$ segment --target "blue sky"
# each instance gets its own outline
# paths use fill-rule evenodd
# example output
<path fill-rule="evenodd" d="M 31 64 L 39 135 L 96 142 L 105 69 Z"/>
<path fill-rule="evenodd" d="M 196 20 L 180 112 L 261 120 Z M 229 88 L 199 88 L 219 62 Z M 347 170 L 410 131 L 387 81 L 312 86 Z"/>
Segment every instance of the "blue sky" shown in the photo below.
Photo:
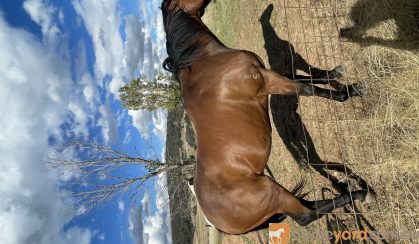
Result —
<path fill-rule="evenodd" d="M 159 157 L 164 158 L 167 111 L 128 111 L 122 108 L 117 89 L 140 74 L 150 78 L 159 70 L 166 53 L 165 40 L 159 8 L 161 0 L 77 0 L 69 1 L 47 0 L 1 0 L 0 5 L 0 45 L 2 49 L 0 57 L 0 113 L 0 168 L 0 243 L 171 243 L 169 214 L 164 192 L 161 186 L 165 184 L 165 177 L 161 176 L 150 182 L 135 206 L 130 206 L 126 198 L 118 198 L 86 214 L 67 211 L 72 205 L 66 196 L 67 184 L 78 175 L 63 176 L 45 166 L 52 149 L 51 145 L 73 140 L 95 141 L 132 155 L 139 153 L 147 157 L 151 154 L 149 146 L 151 142 Z"/>

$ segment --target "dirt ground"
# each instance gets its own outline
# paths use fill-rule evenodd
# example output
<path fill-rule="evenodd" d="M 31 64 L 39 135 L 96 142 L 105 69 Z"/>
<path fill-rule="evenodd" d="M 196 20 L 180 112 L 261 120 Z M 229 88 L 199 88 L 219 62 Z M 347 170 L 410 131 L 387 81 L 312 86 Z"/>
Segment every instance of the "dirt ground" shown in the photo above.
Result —
<path fill-rule="evenodd" d="M 417 24 L 414 19 L 419 8 L 414 7 L 413 18 L 398 17 L 398 13 L 406 14 L 414 1 L 399 1 L 381 0 L 381 13 L 374 7 L 377 1 L 369 0 L 280 0 L 276 1 L 218 0 L 208 6 L 204 20 L 212 31 L 229 47 L 253 51 L 263 59 L 267 67 L 282 74 L 302 74 L 316 71 L 312 67 L 330 70 L 341 63 L 346 69 L 342 83 L 362 82 L 365 87 L 366 94 L 364 98 L 355 97 L 344 103 L 313 97 L 298 97 L 271 96 L 271 116 L 273 131 L 272 153 L 268 163 L 277 181 L 289 190 L 303 179 L 307 181 L 303 192 L 308 192 L 306 198 L 311 200 L 335 197 L 346 189 L 372 188 L 377 194 L 377 200 L 369 205 L 359 202 L 330 214 L 306 227 L 301 227 L 288 218 L 284 222 L 291 225 L 291 243 L 335 243 L 335 239 L 326 237 L 327 231 L 340 230 L 361 230 L 365 228 L 380 232 L 385 238 L 374 236 L 367 242 L 378 243 L 418 243 L 418 165 L 419 145 L 417 128 L 419 109 L 418 99 L 419 64 L 416 26 L 413 32 L 402 29 Z M 267 229 L 236 236 L 225 234 L 205 225 L 202 215 L 198 208 L 194 243 L 267 243 Z M 384 12 L 394 10 L 395 6 L 401 9 L 395 14 Z M 351 26 L 356 26 L 348 32 L 341 31 Z M 369 23 L 361 23 L 360 19 L 368 19 Z M 302 169 L 299 165 L 310 165 L 307 169 Z M 391 92 L 398 92 L 400 96 L 394 96 Z M 396 107 L 395 101 L 402 101 Z M 399 86 L 393 84 L 396 79 Z M 407 80 L 405 74 L 412 78 Z"/>

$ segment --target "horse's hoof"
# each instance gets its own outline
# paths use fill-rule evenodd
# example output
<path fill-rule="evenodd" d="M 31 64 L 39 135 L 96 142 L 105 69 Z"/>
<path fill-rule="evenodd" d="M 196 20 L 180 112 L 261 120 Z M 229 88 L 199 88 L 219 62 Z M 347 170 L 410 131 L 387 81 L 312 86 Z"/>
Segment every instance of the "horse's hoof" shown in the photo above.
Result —
<path fill-rule="evenodd" d="M 366 196 L 364 200 L 364 203 L 367 204 L 371 204 L 371 203 L 376 201 L 376 194 L 374 192 L 368 191 Z"/>
<path fill-rule="evenodd" d="M 360 83 L 355 83 L 350 86 L 350 92 L 351 96 L 357 96 L 364 97 L 366 94 L 366 87 L 365 82 L 358 82 Z"/>
<path fill-rule="evenodd" d="M 339 65 L 335 67 L 332 71 L 330 77 L 332 79 L 338 79 L 342 78 L 345 72 L 345 67 L 343 65 Z"/>

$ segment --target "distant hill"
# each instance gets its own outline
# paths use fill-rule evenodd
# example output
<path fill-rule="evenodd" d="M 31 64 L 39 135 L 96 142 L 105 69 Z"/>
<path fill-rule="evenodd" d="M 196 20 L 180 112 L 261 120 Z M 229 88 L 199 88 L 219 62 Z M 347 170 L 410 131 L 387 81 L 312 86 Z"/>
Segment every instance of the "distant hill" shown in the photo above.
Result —
<path fill-rule="evenodd" d="M 170 198 L 170 206 L 171 218 L 172 236 L 173 244 L 184 244 L 195 243 L 199 244 L 210 243 L 220 243 L 222 236 L 216 228 L 208 226 L 203 213 L 198 204 L 195 197 L 191 193 L 188 186 L 187 181 L 193 177 L 193 169 L 168 174 L 168 191 Z M 192 125 L 183 108 L 182 107 L 168 113 L 167 128 L 166 157 L 166 162 L 179 164 L 183 161 L 194 161 L 196 150 L 195 134 Z"/>
<path fill-rule="evenodd" d="M 172 239 L 174 244 L 182 244 L 193 243 L 194 229 L 193 219 L 196 213 L 196 206 L 194 197 L 192 196 L 187 184 L 187 179 L 191 178 L 193 173 L 192 170 L 186 170 L 179 172 L 169 173 L 167 177 L 168 183 L 168 191 L 170 198 L 171 226 L 172 230 Z M 193 130 L 189 121 L 183 108 L 181 107 L 173 111 L 169 112 L 167 122 L 166 162 L 179 164 L 182 163 L 183 159 L 193 159 L 196 147 Z"/>

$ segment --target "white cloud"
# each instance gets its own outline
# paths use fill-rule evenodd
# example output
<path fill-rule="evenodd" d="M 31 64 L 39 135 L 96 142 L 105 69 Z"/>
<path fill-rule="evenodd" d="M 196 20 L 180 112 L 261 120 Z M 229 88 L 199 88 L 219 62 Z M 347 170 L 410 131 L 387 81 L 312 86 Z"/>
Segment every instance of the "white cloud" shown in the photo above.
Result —
<path fill-rule="evenodd" d="M 129 145 L 130 141 L 131 143 L 132 138 L 131 131 L 128 130 L 125 135 L 123 143 L 125 145 Z"/>
<path fill-rule="evenodd" d="M 100 118 L 98 120 L 98 125 L 102 127 L 102 136 L 106 143 L 116 143 L 118 140 L 118 126 L 117 121 L 113 113 L 112 112 L 110 105 L 108 101 L 105 101 L 105 104 L 99 106 L 99 113 L 101 114 Z"/>
<path fill-rule="evenodd" d="M 80 40 L 77 46 L 78 51 L 77 56 L 75 59 L 75 69 L 76 79 L 78 80 L 79 84 L 82 88 L 82 94 L 89 107 L 93 115 L 93 112 L 99 103 L 99 93 L 97 84 L 94 81 L 92 76 L 87 70 L 88 65 L 87 64 L 86 48 L 84 42 Z"/>
<path fill-rule="evenodd" d="M 161 142 L 165 142 L 166 138 L 167 122 L 167 111 L 161 110 L 159 110 L 155 112 L 155 116 L 153 118 L 153 123 L 154 127 L 153 132 Z"/>
<path fill-rule="evenodd" d="M 57 27 L 55 25 L 52 20 L 52 16 L 56 11 L 56 9 L 51 5 L 47 5 L 46 1 L 40 0 L 28 0 L 24 2 L 23 6 L 26 12 L 30 15 L 31 19 L 39 25 L 41 26 L 42 34 L 43 32 L 44 37 L 48 37 L 51 35 L 57 34 L 59 31 Z"/>
<path fill-rule="evenodd" d="M 155 15 L 155 21 L 154 26 L 156 27 L 157 37 L 157 42 L 156 47 L 157 53 L 159 56 L 159 63 L 161 64 L 163 60 L 167 55 L 166 50 L 166 44 L 165 46 L 166 40 L 166 35 L 164 29 L 163 23 L 163 19 L 161 15 L 161 12 L 159 12 L 159 13 Z M 153 2 L 159 2 L 159 0 L 155 1 Z"/>
<path fill-rule="evenodd" d="M 142 57 L 140 64 L 140 70 L 141 74 L 145 76 L 148 79 L 153 79 L 155 72 L 161 68 L 154 65 L 157 61 L 159 64 L 159 60 L 155 60 L 156 55 L 152 55 L 156 52 L 152 47 L 157 45 L 151 41 L 151 33 L 155 31 L 156 28 L 153 16 L 157 14 L 156 11 L 160 12 L 158 5 L 152 5 L 152 2 L 148 1 L 140 1 L 139 8 L 141 20 L 146 23 L 141 26 L 143 35 L 142 40 L 143 44 Z M 161 42 L 156 46 L 163 46 L 166 42 Z M 128 25 L 127 30 L 129 31 Z"/>
<path fill-rule="evenodd" d="M 58 18 L 61 25 L 62 24 L 63 26 L 65 17 L 63 10 L 64 9 L 60 9 L 58 14 Z"/>
<path fill-rule="evenodd" d="M 133 125 L 139 132 L 144 139 L 150 139 L 149 128 L 153 120 L 153 112 L 143 110 L 135 111 L 131 110 L 127 113 L 132 117 L 133 121 Z"/>
<path fill-rule="evenodd" d="M 162 110 L 152 111 L 148 111 L 144 110 L 134 111 L 131 110 L 127 113 L 133 118 L 133 125 L 139 132 L 144 139 L 149 140 L 151 136 L 149 132 L 151 130 L 154 136 L 156 136 L 161 142 L 165 142 L 166 136 L 167 111 Z"/>
<path fill-rule="evenodd" d="M 161 64 L 163 60 L 167 55 L 166 50 L 166 36 L 164 31 L 163 20 L 161 12 L 160 7 L 162 0 L 153 0 L 149 1 L 142 1 L 140 8 L 144 8 L 149 11 L 143 11 L 143 15 L 144 15 L 143 19 L 152 20 L 146 24 L 146 32 L 149 33 L 153 32 L 157 36 L 156 40 L 153 44 L 153 49 L 159 58 L 154 61 L 157 61 L 159 65 L 159 68 L 161 68 Z M 146 36 L 147 39 L 150 36 Z"/>
<path fill-rule="evenodd" d="M 116 0 L 97 1 L 79 0 L 74 0 L 72 1 L 74 9 L 83 20 L 87 30 L 92 39 L 96 59 L 95 68 L 96 77 L 99 84 L 102 84 L 104 78 L 108 75 L 112 77 L 112 80 L 107 88 L 114 94 L 118 93 L 118 88 L 124 84 L 123 80 L 124 76 L 122 64 L 123 64 L 123 43 L 119 31 L 121 19 L 120 15 L 117 10 Z"/>
<path fill-rule="evenodd" d="M 144 47 L 144 60 L 141 71 L 144 76 L 148 79 L 151 80 L 154 76 L 155 71 L 154 68 L 154 60 L 152 44 L 152 43 L 149 37 L 145 42 Z"/>
<path fill-rule="evenodd" d="M 129 233 L 134 243 L 135 244 L 140 244 L 144 243 L 143 240 L 143 233 L 142 214 L 142 205 L 138 206 L 140 207 L 133 207 L 130 209 L 128 222 L 129 220 Z"/>
<path fill-rule="evenodd" d="M 157 196 L 156 201 L 157 211 L 151 214 L 150 199 L 148 192 L 145 193 L 140 205 L 137 207 L 133 207 L 130 209 L 129 220 L 129 232 L 135 244 L 145 243 L 146 244 L 165 244 L 172 243 L 171 237 L 170 216 L 168 201 L 168 196 L 166 188 L 166 174 L 160 174 L 157 183 L 155 186 Z"/>
<path fill-rule="evenodd" d="M 99 235 L 98 238 L 100 240 L 103 242 L 105 239 L 105 233 L 104 235 L 103 233 Z"/>
<path fill-rule="evenodd" d="M 71 128 L 71 133 L 78 137 L 82 136 L 87 138 L 89 134 L 87 126 L 89 120 L 92 120 L 95 112 L 94 97 L 97 93 L 92 81 L 92 78 L 86 70 L 87 64 L 84 44 L 80 41 L 79 46 L 79 52 L 76 61 L 76 74 L 80 86 L 84 87 L 83 90 L 72 90 L 69 99 L 68 107 L 67 108 L 72 115 Z M 60 56 L 65 60 L 69 60 L 66 36 L 65 34 L 61 33 L 53 17 L 55 16 L 60 23 L 64 23 L 64 14 L 62 9 L 59 10 L 48 3 L 48 0 L 28 0 L 23 3 L 23 7 L 30 16 L 32 20 L 40 26 L 43 34 L 43 41 L 45 46 L 54 51 L 50 55 Z M 54 86 L 59 85 L 54 83 L 50 88 L 59 89 Z M 82 93 L 86 101 L 79 98 Z"/>
<path fill-rule="evenodd" d="M 156 8 L 161 5 L 156 5 L 154 6 L 150 4 L 150 1 L 140 1 L 139 4 L 139 9 L 140 17 L 141 17 L 143 21 L 148 21 L 152 15 L 153 8 Z M 150 38 L 152 26 L 148 24 L 143 27 L 143 28 L 145 35 L 145 37 L 146 39 Z"/>
<path fill-rule="evenodd" d="M 124 44 L 124 65 L 126 68 L 128 76 L 134 77 L 135 71 L 139 68 L 141 63 L 142 65 L 144 58 L 144 38 L 145 34 L 143 28 L 144 23 L 139 20 L 137 16 L 131 15 L 125 16 L 126 25 L 125 32 L 126 36 L 126 40 Z"/>
<path fill-rule="evenodd" d="M 143 19 L 150 20 L 153 22 L 148 22 L 140 21 L 139 18 L 132 15 L 126 16 L 126 26 L 125 30 L 126 36 L 126 40 L 124 44 L 124 66 L 127 76 L 131 77 L 137 69 L 148 79 L 153 79 L 156 71 L 161 70 L 161 65 L 165 50 L 165 36 L 161 18 L 157 18 L 157 16 L 151 17 L 143 17 Z M 151 30 L 155 32 L 157 37 L 153 42 L 150 35 Z M 148 6 L 149 9 L 155 9 L 155 6 Z M 146 6 L 150 2 L 142 1 Z M 143 11 L 149 15 L 148 11 Z"/>
<path fill-rule="evenodd" d="M 99 102 L 99 87 L 93 80 L 93 78 L 87 70 L 87 62 L 85 46 L 83 42 L 79 41 L 77 45 L 77 53 L 74 59 L 74 74 L 78 84 L 72 88 L 67 108 L 71 115 L 68 119 L 68 123 L 70 126 L 68 133 L 77 138 L 89 138 L 89 123 L 95 121 L 95 116 L 98 112 Z"/>
<path fill-rule="evenodd" d="M 85 108 L 83 106 L 80 101 L 74 99 L 70 101 L 68 105 L 68 109 L 73 115 L 73 121 L 71 130 L 77 137 L 81 137 L 88 138 L 89 133 L 88 129 L 87 124 L 89 120 L 88 115 Z"/>
<path fill-rule="evenodd" d="M 66 49 L 67 43 L 66 36 L 62 33 L 53 18 L 55 16 L 58 18 L 64 18 L 64 15 L 59 12 L 57 14 L 57 9 L 52 5 L 48 3 L 48 0 L 27 0 L 23 3 L 23 7 L 30 16 L 32 20 L 40 26 L 43 36 L 43 42 L 63 57 L 68 58 L 67 47 Z"/>
<path fill-rule="evenodd" d="M 118 208 L 120 212 L 123 212 L 125 209 L 125 203 L 123 201 L 119 201 L 118 204 Z"/>
<path fill-rule="evenodd" d="M 152 244 L 157 243 L 171 243 L 172 241 L 171 235 L 170 214 L 168 200 L 167 185 L 166 178 L 166 174 L 160 174 L 158 180 L 156 186 L 155 185 L 157 195 L 156 200 L 157 211 L 153 215 L 149 216 L 144 216 L 144 233 L 148 238 L 148 242 L 144 242 Z"/>
<path fill-rule="evenodd" d="M 80 81 L 80 83 L 84 85 L 83 91 L 83 95 L 86 101 L 91 107 L 95 105 L 94 102 L 98 100 L 98 92 L 96 87 L 93 82 L 92 77 L 86 72 L 82 77 Z"/>
<path fill-rule="evenodd" d="M 51 18 L 54 8 L 46 5 L 41 1 L 32 0 L 25 2 L 24 6 L 34 21 L 41 25 L 44 36 L 43 43 L 39 42 L 33 35 L 23 30 L 15 29 L 8 25 L 0 13 L 0 45 L 2 49 L 2 56 L 0 60 L 0 78 L 1 82 L 0 91 L 0 126 L 1 130 L 0 135 L 0 243 L 88 243 L 91 238 L 91 232 L 87 229 L 74 227 L 64 231 L 64 225 L 70 221 L 73 215 L 63 210 L 70 206 L 56 185 L 59 178 L 45 167 L 45 163 L 48 153 L 48 138 L 51 133 L 59 132 L 58 128 L 65 119 L 72 84 L 69 64 L 65 57 L 56 54 L 55 42 L 50 40 L 59 40 L 52 30 Z"/>
<path fill-rule="evenodd" d="M 83 229 L 76 227 L 72 227 L 74 228 L 70 228 L 66 233 L 67 243 L 72 244 L 77 243 L 90 243 L 90 241 L 92 238 L 92 233 L 89 231 L 85 229 Z M 100 240 L 100 235 L 99 238 Z"/>

